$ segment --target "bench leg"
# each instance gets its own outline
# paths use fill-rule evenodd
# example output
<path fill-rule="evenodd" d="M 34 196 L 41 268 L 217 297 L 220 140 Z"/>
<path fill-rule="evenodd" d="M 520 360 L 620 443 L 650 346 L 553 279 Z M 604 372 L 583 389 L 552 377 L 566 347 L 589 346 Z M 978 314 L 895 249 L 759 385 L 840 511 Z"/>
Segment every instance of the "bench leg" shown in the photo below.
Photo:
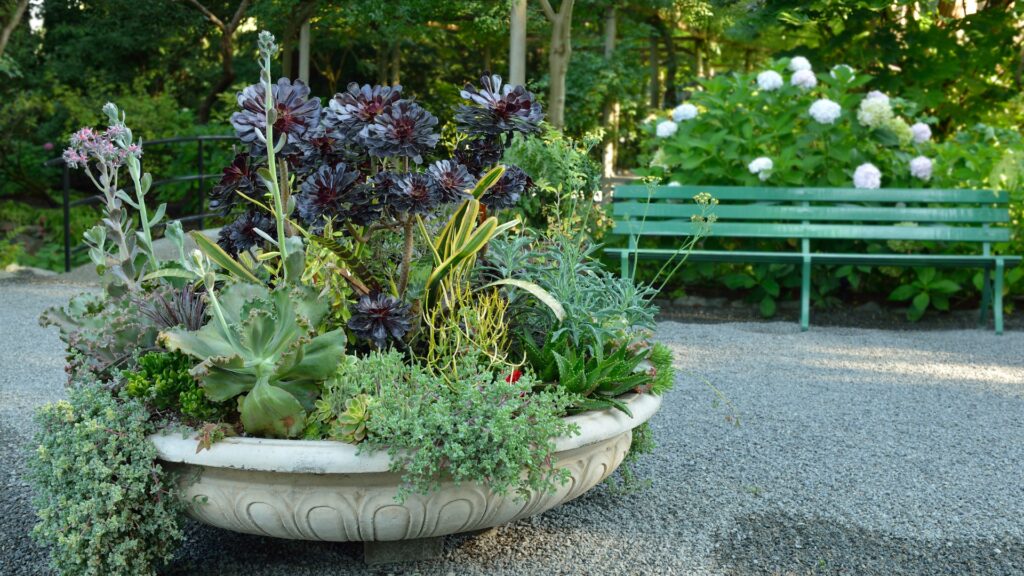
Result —
<path fill-rule="evenodd" d="M 1003 258 L 997 258 L 994 274 L 994 286 L 993 291 L 994 301 L 993 305 L 995 329 L 996 334 L 1003 334 L 1003 301 L 1004 263 Z"/>
<path fill-rule="evenodd" d="M 983 288 L 981 302 L 981 307 L 979 313 L 979 326 L 985 326 L 987 319 L 988 308 L 991 304 L 992 289 L 991 284 L 991 272 L 987 267 L 983 273 Z"/>
<path fill-rule="evenodd" d="M 624 251 L 620 255 L 621 277 L 624 279 L 628 279 L 629 267 L 629 259 L 628 252 Z"/>
<path fill-rule="evenodd" d="M 803 264 L 802 275 L 801 308 L 801 331 L 807 331 L 809 327 L 810 293 L 811 287 L 811 263 L 809 258 L 805 257 Z"/>

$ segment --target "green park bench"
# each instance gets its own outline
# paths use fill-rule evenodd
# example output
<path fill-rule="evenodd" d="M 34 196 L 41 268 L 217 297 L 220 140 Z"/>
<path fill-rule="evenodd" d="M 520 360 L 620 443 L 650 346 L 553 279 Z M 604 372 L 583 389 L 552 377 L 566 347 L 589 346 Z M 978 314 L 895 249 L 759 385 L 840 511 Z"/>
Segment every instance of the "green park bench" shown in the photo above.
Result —
<path fill-rule="evenodd" d="M 987 308 L 993 304 L 995 333 L 1003 332 L 1002 301 L 1004 269 L 1020 264 L 1021 257 L 992 254 L 992 243 L 1010 241 L 1011 229 L 991 225 L 1009 221 L 1008 193 L 983 190 L 928 189 L 863 189 L 620 185 L 615 188 L 612 207 L 614 223 L 613 234 L 628 236 L 627 248 L 608 248 L 606 252 L 620 257 L 623 276 L 631 275 L 634 259 L 670 259 L 680 254 L 678 249 L 643 247 L 645 237 L 690 237 L 706 225 L 692 222 L 690 217 L 701 213 L 701 207 L 691 200 L 696 193 L 707 192 L 720 202 L 710 210 L 717 218 L 707 235 L 715 237 L 799 240 L 800 250 L 784 251 L 693 250 L 689 256 L 690 261 L 747 263 L 789 263 L 802 266 L 801 328 L 806 331 L 810 325 L 811 265 L 912 266 L 975 268 L 985 270 L 980 322 L 984 321 Z M 972 243 L 981 244 L 980 254 L 955 255 L 837 252 L 820 250 L 821 243 L 830 240 L 891 240 Z M 814 242 L 819 251 L 811 250 Z"/>

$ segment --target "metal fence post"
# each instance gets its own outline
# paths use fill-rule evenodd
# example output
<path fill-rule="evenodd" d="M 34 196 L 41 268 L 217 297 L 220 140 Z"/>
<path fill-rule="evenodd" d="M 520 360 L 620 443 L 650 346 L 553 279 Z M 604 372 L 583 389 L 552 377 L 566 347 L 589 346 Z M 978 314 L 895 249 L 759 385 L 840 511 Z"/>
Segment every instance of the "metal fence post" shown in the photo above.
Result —
<path fill-rule="evenodd" d="M 62 186 L 63 208 L 64 251 L 64 272 L 70 272 L 71 268 L 71 240 L 70 211 L 70 170 L 68 165 L 65 161 L 62 165 L 63 167 Z"/>

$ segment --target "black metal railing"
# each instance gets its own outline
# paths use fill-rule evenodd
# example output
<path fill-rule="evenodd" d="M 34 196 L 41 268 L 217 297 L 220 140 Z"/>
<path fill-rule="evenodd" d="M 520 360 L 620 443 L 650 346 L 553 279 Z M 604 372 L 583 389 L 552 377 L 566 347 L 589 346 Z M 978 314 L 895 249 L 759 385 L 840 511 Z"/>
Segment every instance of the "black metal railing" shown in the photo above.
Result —
<path fill-rule="evenodd" d="M 206 181 L 209 179 L 220 180 L 221 172 L 206 174 L 204 142 L 237 140 L 235 135 L 195 135 L 151 140 L 143 142 L 147 152 L 154 147 L 174 145 L 195 142 L 196 146 L 196 154 L 195 173 L 171 177 L 152 182 L 151 190 L 170 184 L 189 182 L 196 182 L 192 204 L 197 207 L 195 214 L 184 215 L 162 222 L 161 227 L 171 220 L 177 220 L 183 223 L 195 222 L 198 228 L 202 228 L 204 219 L 216 213 L 205 212 L 206 200 Z M 61 157 L 46 161 L 45 166 L 61 166 L 63 171 L 62 178 L 63 225 L 64 239 L 64 271 L 71 271 L 72 255 L 87 249 L 84 244 L 73 247 L 70 226 L 70 211 L 72 207 L 102 202 L 102 195 L 97 193 L 77 200 L 71 200 L 71 170 Z"/>

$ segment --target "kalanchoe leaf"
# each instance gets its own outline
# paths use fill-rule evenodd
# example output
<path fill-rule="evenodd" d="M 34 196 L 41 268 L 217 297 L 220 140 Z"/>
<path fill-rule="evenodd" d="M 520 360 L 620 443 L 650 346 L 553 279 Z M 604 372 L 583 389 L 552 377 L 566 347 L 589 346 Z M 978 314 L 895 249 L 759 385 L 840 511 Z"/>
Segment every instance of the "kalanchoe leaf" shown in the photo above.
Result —
<path fill-rule="evenodd" d="M 459 94 L 470 103 L 459 105 L 456 110 L 455 119 L 459 129 L 470 134 L 481 135 L 497 135 L 513 132 L 532 134 L 541 132 L 540 123 L 545 117 L 534 95 L 521 86 L 502 84 L 502 78 L 498 75 L 491 75 L 480 78 L 481 89 L 468 84 Z"/>
<path fill-rule="evenodd" d="M 362 296 L 356 304 L 352 312 L 352 316 L 348 323 L 348 327 L 358 337 L 373 342 L 378 348 L 382 348 L 387 344 L 388 338 L 399 340 L 411 329 L 412 317 L 409 305 L 388 294 L 378 292 L 373 294 Z"/>
<path fill-rule="evenodd" d="M 253 230 L 257 228 L 269 234 L 274 230 L 275 223 L 270 217 L 255 209 L 251 209 L 240 216 L 234 222 L 223 227 L 218 236 L 218 245 L 230 255 L 235 256 L 262 242 L 262 238 Z"/>
<path fill-rule="evenodd" d="M 373 123 L 369 124 L 363 131 L 364 140 L 371 155 L 381 157 L 402 157 L 411 159 L 418 164 L 422 162 L 422 154 L 435 147 L 441 136 L 434 130 L 438 122 L 436 117 L 414 102 L 407 100 L 398 100 L 387 110 L 377 115 Z"/>
<path fill-rule="evenodd" d="M 256 160 L 246 153 L 235 155 L 233 162 L 223 170 L 223 175 L 220 181 L 211 191 L 209 195 L 211 209 L 226 215 L 240 200 L 245 200 L 236 193 L 241 192 L 250 198 L 259 199 L 266 193 L 266 186 L 256 171 L 261 167 Z"/>
<path fill-rule="evenodd" d="M 498 163 L 504 154 L 504 146 L 498 136 L 487 136 L 465 141 L 455 150 L 454 157 L 460 164 L 464 165 L 471 174 L 478 177 Z"/>
<path fill-rule="evenodd" d="M 497 210 L 511 207 L 517 204 L 522 194 L 532 185 L 532 181 L 522 169 L 513 165 L 509 165 L 500 179 L 480 197 L 481 203 L 491 210 Z"/>
<path fill-rule="evenodd" d="M 442 198 L 442 192 L 436 180 L 428 173 L 407 173 L 397 178 L 387 201 L 388 205 L 400 211 L 415 214 L 427 214 L 437 207 Z"/>
<path fill-rule="evenodd" d="M 297 212 L 300 218 L 316 232 L 323 229 L 326 219 L 337 219 L 349 221 L 361 225 L 368 224 L 380 216 L 380 205 L 374 203 L 367 187 L 359 182 L 361 174 L 344 163 L 340 163 L 334 166 L 325 165 L 303 182 L 300 193 L 296 197 Z"/>
<path fill-rule="evenodd" d="M 282 77 L 272 88 L 272 93 L 276 115 L 273 126 L 276 134 L 287 134 L 293 141 L 302 138 L 306 132 L 315 128 L 320 124 L 321 106 L 319 99 L 309 97 L 310 89 L 300 80 L 293 81 Z M 265 103 L 265 89 L 262 83 L 247 86 L 236 98 L 241 110 L 231 115 L 231 123 L 241 141 L 257 148 L 263 147 L 256 134 L 266 130 Z"/>
<path fill-rule="evenodd" d="M 428 173 L 435 179 L 440 195 L 440 201 L 446 203 L 456 202 L 470 197 L 468 190 L 473 188 L 476 180 L 463 165 L 451 160 L 441 160 L 434 163 L 428 168 Z"/>
<path fill-rule="evenodd" d="M 375 119 L 380 114 L 390 109 L 391 105 L 400 99 L 402 88 L 399 84 L 392 87 L 360 85 L 354 82 L 349 84 L 346 91 L 336 94 L 328 104 L 328 109 L 324 114 L 325 127 L 339 138 L 364 145 L 361 134 Z"/>

